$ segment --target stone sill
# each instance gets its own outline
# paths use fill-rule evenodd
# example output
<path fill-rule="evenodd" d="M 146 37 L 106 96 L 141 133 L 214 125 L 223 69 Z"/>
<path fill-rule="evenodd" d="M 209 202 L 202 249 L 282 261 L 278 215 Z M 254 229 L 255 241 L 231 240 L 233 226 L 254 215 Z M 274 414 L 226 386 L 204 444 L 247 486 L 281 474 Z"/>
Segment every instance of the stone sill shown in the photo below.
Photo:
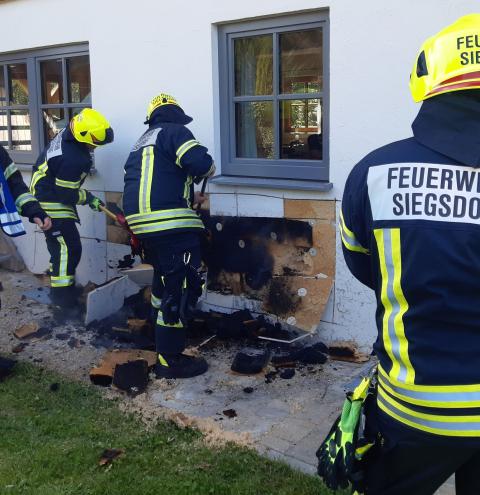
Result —
<path fill-rule="evenodd" d="M 332 182 L 298 180 L 249 177 L 219 175 L 210 180 L 210 183 L 217 185 L 250 187 L 255 188 L 278 189 L 304 191 L 329 192 L 333 186 Z"/>

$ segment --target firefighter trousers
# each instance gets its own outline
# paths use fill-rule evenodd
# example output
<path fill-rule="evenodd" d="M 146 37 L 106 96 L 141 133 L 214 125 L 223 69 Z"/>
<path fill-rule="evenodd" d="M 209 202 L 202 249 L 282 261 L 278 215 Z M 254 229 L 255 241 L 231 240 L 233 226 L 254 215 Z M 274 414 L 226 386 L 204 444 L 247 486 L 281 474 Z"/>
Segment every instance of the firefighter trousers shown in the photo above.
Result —
<path fill-rule="evenodd" d="M 200 235 L 195 233 L 182 233 L 151 237 L 142 240 L 148 262 L 154 266 L 154 274 L 152 284 L 152 306 L 155 324 L 155 340 L 157 353 L 164 355 L 169 355 L 182 353 L 186 346 L 186 329 L 183 322 L 178 316 L 182 291 L 185 287 L 185 274 L 182 270 L 182 266 L 189 265 L 189 269 L 197 272 L 201 264 Z M 173 306 L 177 311 L 172 318 L 171 314 L 172 304 L 165 307 L 168 298 L 173 298 Z"/>
<path fill-rule="evenodd" d="M 52 219 L 52 229 L 45 232 L 47 246 L 50 256 L 50 264 L 51 294 L 53 302 L 61 306 L 73 306 L 76 302 L 74 287 L 75 283 L 75 272 L 81 258 L 82 248 L 80 237 L 75 220 Z"/>
<path fill-rule="evenodd" d="M 456 495 L 480 495 L 480 438 L 449 438 L 420 433 L 398 423 L 379 412 L 378 418 L 383 441 L 367 464 L 366 469 L 366 495 L 432 495 L 455 473 Z"/>

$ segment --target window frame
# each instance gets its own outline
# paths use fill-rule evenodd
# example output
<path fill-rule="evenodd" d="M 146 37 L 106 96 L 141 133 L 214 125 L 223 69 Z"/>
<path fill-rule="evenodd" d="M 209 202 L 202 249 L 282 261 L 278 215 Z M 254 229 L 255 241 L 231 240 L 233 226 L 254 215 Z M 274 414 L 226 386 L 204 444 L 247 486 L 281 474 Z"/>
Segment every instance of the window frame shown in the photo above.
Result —
<path fill-rule="evenodd" d="M 88 41 L 69 45 L 58 45 L 45 48 L 24 50 L 4 53 L 0 53 L 0 66 L 15 63 L 23 63 L 27 65 L 27 76 L 29 92 L 29 99 L 28 108 L 30 115 L 30 120 L 32 151 L 27 151 L 7 149 L 14 162 L 20 165 L 33 165 L 43 148 L 43 124 L 42 109 L 47 108 L 63 108 L 61 109 L 84 107 L 91 107 L 91 103 L 85 106 L 80 103 L 66 103 L 49 105 L 42 103 L 40 61 L 62 58 L 64 93 L 64 100 L 68 98 L 68 89 L 66 85 L 67 75 L 65 69 L 66 65 L 65 58 L 76 56 L 90 55 Z M 0 107 L 0 112 L 7 108 Z M 4 82 L 8 88 L 8 81 Z"/>
<path fill-rule="evenodd" d="M 228 176 L 317 181 L 328 182 L 329 178 L 329 96 L 330 89 L 329 76 L 329 14 L 327 9 L 308 13 L 292 14 L 227 24 L 219 26 L 219 49 L 220 131 L 222 175 Z M 283 101 L 288 100 L 311 99 L 322 98 L 322 126 L 323 160 L 294 160 L 290 159 L 240 158 L 236 157 L 235 102 L 273 101 L 274 137 L 274 149 L 280 151 L 280 138 L 281 126 L 279 105 Z M 279 64 L 280 57 L 279 34 L 310 29 L 322 27 L 323 39 L 323 86 L 321 92 L 281 94 L 279 82 L 280 77 Z M 269 96 L 235 96 L 234 78 L 235 74 L 234 43 L 235 39 L 252 36 L 258 36 L 264 34 L 273 34 L 273 93 Z"/>

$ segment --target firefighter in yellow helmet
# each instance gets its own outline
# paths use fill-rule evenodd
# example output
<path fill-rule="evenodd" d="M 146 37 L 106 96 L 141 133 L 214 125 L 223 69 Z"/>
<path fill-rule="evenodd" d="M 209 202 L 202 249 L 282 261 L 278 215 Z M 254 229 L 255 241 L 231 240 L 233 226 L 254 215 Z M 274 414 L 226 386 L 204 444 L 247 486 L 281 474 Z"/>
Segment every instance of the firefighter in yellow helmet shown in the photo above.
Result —
<path fill-rule="evenodd" d="M 379 334 L 373 349 L 379 360 L 376 393 L 349 396 L 340 419 L 319 451 L 319 472 L 331 488 L 344 487 L 350 482 L 361 493 L 372 495 L 431 495 L 455 473 L 457 495 L 480 494 L 480 303 L 480 13 L 462 18 L 425 42 L 415 61 L 410 84 L 414 101 L 423 103 L 413 126 L 413 137 L 387 145 L 372 152 L 353 168 L 346 183 L 339 222 L 345 260 L 352 274 L 375 292 L 377 303 L 376 322 Z"/>
<path fill-rule="evenodd" d="M 102 201 L 86 190 L 82 186 L 92 166 L 92 152 L 95 148 L 113 142 L 113 131 L 107 119 L 98 111 L 86 108 L 70 120 L 69 126 L 58 133 L 40 155 L 34 167 L 30 187 L 30 191 L 38 200 L 43 208 L 52 220 L 53 227 L 45 233 L 47 245 L 50 255 L 51 297 L 54 304 L 65 309 L 77 307 L 77 300 L 75 286 L 75 270 L 81 258 L 82 248 L 79 234 L 76 225 L 79 221 L 76 205 L 88 205 L 94 210 L 98 211 Z"/>
<path fill-rule="evenodd" d="M 134 234 L 142 241 L 148 260 L 154 267 L 154 277 L 152 285 L 152 305 L 155 318 L 155 336 L 158 359 L 155 371 L 158 378 L 190 378 L 206 372 L 208 365 L 204 359 L 183 354 L 186 344 L 186 325 L 192 310 L 201 294 L 203 282 L 199 274 L 201 261 L 200 242 L 204 229 L 203 221 L 192 208 L 194 204 L 206 200 L 205 196 L 195 193 L 193 185 L 214 174 L 215 167 L 206 147 L 202 146 L 186 126 L 193 119 L 186 115 L 174 97 L 163 92 L 152 99 L 148 107 L 146 123 L 148 128 L 133 146 L 125 165 L 123 205 L 127 220 Z"/>

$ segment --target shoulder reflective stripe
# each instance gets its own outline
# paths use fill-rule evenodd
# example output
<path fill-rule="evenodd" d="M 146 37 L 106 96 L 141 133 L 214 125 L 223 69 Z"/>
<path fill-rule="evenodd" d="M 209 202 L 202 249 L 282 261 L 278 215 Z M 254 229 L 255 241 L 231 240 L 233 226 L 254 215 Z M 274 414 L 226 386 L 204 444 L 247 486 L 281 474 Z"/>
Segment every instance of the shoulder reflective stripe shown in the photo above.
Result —
<path fill-rule="evenodd" d="M 181 209 L 174 209 L 153 211 L 147 214 L 138 214 L 128 215 L 126 218 L 128 223 L 132 224 L 151 221 L 155 220 L 168 219 L 186 217 L 199 218 L 196 214 L 192 209 L 188 208 L 183 208 Z"/>
<path fill-rule="evenodd" d="M 476 408 L 480 407 L 480 392 L 454 392 L 450 393 L 444 392 L 431 393 L 427 392 L 416 392 L 405 390 L 390 383 L 388 379 L 379 375 L 378 380 L 382 387 L 391 395 L 403 401 L 411 404 L 425 407 L 450 409 L 467 408 Z"/>
<path fill-rule="evenodd" d="M 378 406 L 387 414 L 400 422 L 417 429 L 438 435 L 465 437 L 476 436 L 480 436 L 480 416 L 470 415 L 472 416 L 456 416 L 436 415 L 419 412 L 404 406 L 390 397 L 379 387 L 378 391 L 377 402 Z"/>
<path fill-rule="evenodd" d="M 345 224 L 342 211 L 340 211 L 339 229 L 340 231 L 342 241 L 344 245 L 347 249 L 351 251 L 358 252 L 366 254 L 370 254 L 368 249 L 364 248 L 357 240 L 353 232 L 347 228 Z"/>
<path fill-rule="evenodd" d="M 171 328 L 183 328 L 183 325 L 180 320 L 178 323 L 172 324 L 168 324 L 163 321 L 163 316 L 162 311 L 159 311 L 158 314 L 156 322 L 157 324 L 158 325 Z"/>
<path fill-rule="evenodd" d="M 86 190 L 82 189 L 81 188 L 78 192 L 78 204 L 83 205 L 86 203 Z"/>
<path fill-rule="evenodd" d="M 184 228 L 198 228 L 203 229 L 204 225 L 200 219 L 195 220 L 193 219 L 181 219 L 177 220 L 166 221 L 158 223 L 154 223 L 143 225 L 131 226 L 132 231 L 134 234 L 138 234 L 149 233 L 168 230 Z"/>
<path fill-rule="evenodd" d="M 153 294 L 151 294 L 151 302 L 152 306 L 156 309 L 158 309 L 160 308 L 162 299 L 157 297 Z"/>
<path fill-rule="evenodd" d="M 142 164 L 140 185 L 139 192 L 139 213 L 146 213 L 151 211 L 150 201 L 154 163 L 154 146 L 149 146 L 142 149 Z"/>
<path fill-rule="evenodd" d="M 17 168 L 15 163 L 11 163 L 4 171 L 4 175 L 6 180 L 8 180 L 14 173 L 18 171 L 18 168 Z"/>
<path fill-rule="evenodd" d="M 390 376 L 404 383 L 414 383 L 415 377 L 415 372 L 408 356 L 408 342 L 405 335 L 403 317 L 408 309 L 408 304 L 403 294 L 401 286 L 401 271 L 400 238 L 399 229 L 375 229 L 374 234 L 377 244 L 382 279 L 381 300 L 384 307 L 383 324 L 383 329 L 382 333 L 385 349 L 392 362 L 392 368 L 390 372 Z"/>
<path fill-rule="evenodd" d="M 55 182 L 56 186 L 72 189 L 77 189 L 79 188 L 81 184 L 81 180 L 75 182 L 63 180 L 56 177 Z"/>
<path fill-rule="evenodd" d="M 18 209 L 21 209 L 26 203 L 31 202 L 35 202 L 37 201 L 35 197 L 30 193 L 24 193 L 20 195 L 19 195 L 15 201 L 15 204 Z"/>
<path fill-rule="evenodd" d="M 194 139 L 187 141 L 184 143 L 177 149 L 176 154 L 177 158 L 175 163 L 181 167 L 181 160 L 184 155 L 187 151 L 195 146 L 201 145 L 200 144 L 197 140 Z"/>

